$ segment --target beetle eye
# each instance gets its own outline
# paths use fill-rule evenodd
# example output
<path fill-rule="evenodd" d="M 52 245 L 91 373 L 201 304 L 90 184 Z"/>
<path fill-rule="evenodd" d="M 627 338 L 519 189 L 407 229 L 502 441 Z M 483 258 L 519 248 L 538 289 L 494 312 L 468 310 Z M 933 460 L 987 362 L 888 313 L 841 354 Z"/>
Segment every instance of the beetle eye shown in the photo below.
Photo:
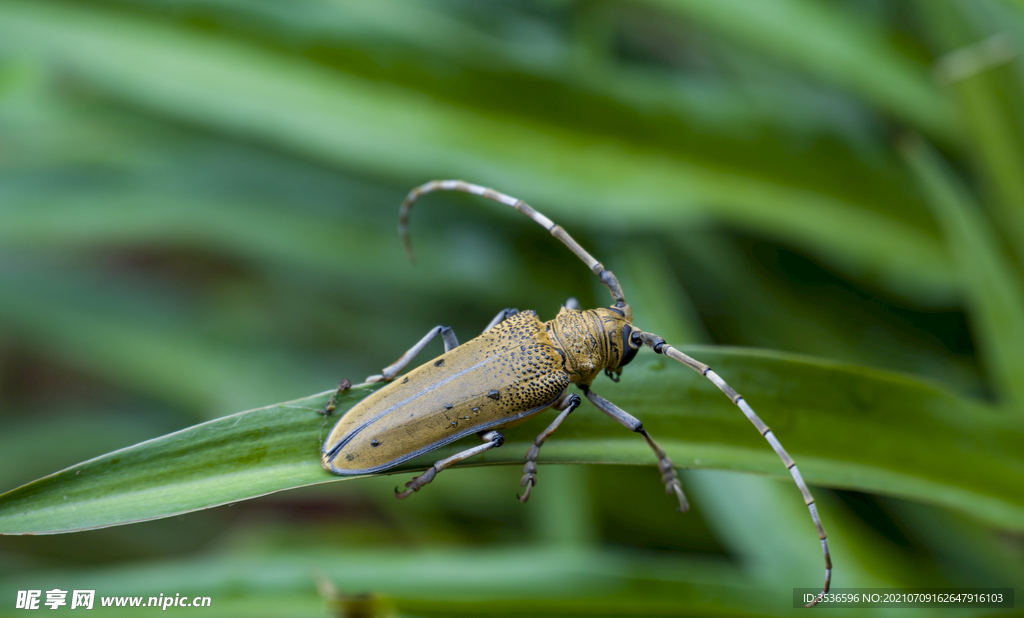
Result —
<path fill-rule="evenodd" d="M 639 346 L 635 347 L 635 339 L 639 339 L 639 334 L 632 331 L 632 329 L 628 324 L 623 326 L 622 337 L 624 352 L 618 366 L 620 368 L 631 362 L 639 350 Z"/>

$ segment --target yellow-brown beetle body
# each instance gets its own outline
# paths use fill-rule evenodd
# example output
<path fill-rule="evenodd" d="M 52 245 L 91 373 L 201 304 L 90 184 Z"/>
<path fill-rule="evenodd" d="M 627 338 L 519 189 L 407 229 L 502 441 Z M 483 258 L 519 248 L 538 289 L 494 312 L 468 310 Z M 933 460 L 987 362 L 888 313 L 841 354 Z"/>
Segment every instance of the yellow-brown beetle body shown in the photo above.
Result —
<path fill-rule="evenodd" d="M 629 326 L 626 312 L 617 309 L 573 310 L 563 308 L 555 319 L 544 324 L 533 311 L 519 312 L 493 326 L 478 337 L 417 368 L 361 401 L 340 419 L 323 445 L 323 467 L 342 475 L 366 474 L 383 471 L 466 436 L 511 425 L 550 408 L 561 398 L 571 383 L 588 385 L 603 369 L 621 369 L 624 328 Z"/>
<path fill-rule="evenodd" d="M 803 496 L 818 533 L 826 563 L 824 594 L 830 589 L 831 565 L 827 539 L 813 498 L 796 465 L 777 438 L 746 401 L 714 371 L 665 342 L 660 336 L 634 328 L 632 313 L 616 277 L 561 228 L 522 201 L 481 186 L 454 180 L 434 181 L 413 189 L 401 207 L 399 231 L 411 259 L 406 223 L 411 206 L 422 194 L 442 190 L 464 191 L 511 206 L 543 226 L 580 258 L 609 290 L 615 302 L 611 307 L 582 311 L 577 306 L 564 307 L 551 322 L 541 322 L 534 311 L 506 310 L 498 314 L 482 335 L 461 346 L 450 328 L 437 326 L 399 360 L 366 381 L 393 380 L 438 333 L 444 339 L 445 353 L 364 399 L 340 418 L 321 448 L 322 464 L 329 471 L 343 475 L 359 475 L 384 471 L 474 433 L 485 442 L 437 462 L 423 474 L 412 479 L 396 497 L 406 498 L 432 481 L 441 470 L 504 443 L 500 430 L 553 407 L 562 413 L 537 437 L 527 455 L 521 485 L 526 488 L 520 500 L 526 502 L 536 482 L 537 462 L 542 444 L 581 403 L 580 397 L 566 390 L 575 383 L 591 403 L 627 428 L 641 435 L 656 454 L 667 493 L 676 495 L 682 512 L 689 508 L 671 459 L 646 431 L 638 419 L 591 391 L 591 383 L 603 371 L 614 380 L 643 346 L 678 361 L 709 379 L 742 411 L 783 461 Z M 333 411 L 334 398 L 325 411 Z M 350 385 L 344 380 L 339 392 Z"/>

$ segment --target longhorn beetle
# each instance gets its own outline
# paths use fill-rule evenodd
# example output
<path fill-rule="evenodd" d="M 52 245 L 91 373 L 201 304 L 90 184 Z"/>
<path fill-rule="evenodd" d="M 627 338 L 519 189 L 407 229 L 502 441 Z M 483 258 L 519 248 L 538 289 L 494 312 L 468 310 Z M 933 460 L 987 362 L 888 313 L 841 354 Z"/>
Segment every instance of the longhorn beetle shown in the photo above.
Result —
<path fill-rule="evenodd" d="M 432 481 L 445 468 L 503 444 L 504 438 L 499 430 L 553 407 L 561 413 L 536 439 L 527 454 L 521 485 L 526 488 L 519 500 L 525 504 L 534 488 L 540 447 L 581 403 L 580 395 L 568 393 L 569 384 L 575 384 L 596 407 L 632 431 L 640 434 L 657 456 L 667 494 L 677 496 L 682 513 L 689 508 L 672 461 L 639 420 L 591 390 L 590 384 L 602 371 L 615 381 L 643 345 L 676 360 L 706 377 L 737 405 L 781 458 L 803 496 L 821 540 L 826 567 L 823 591 L 808 607 L 817 603 L 830 588 L 831 564 L 828 543 L 813 498 L 796 465 L 772 432 L 742 397 L 706 365 L 668 345 L 663 338 L 632 326 L 633 317 L 617 278 L 560 227 L 522 201 L 479 185 L 456 180 L 432 181 L 412 190 L 400 208 L 399 233 L 410 261 L 414 258 L 406 224 L 413 203 L 424 194 L 436 191 L 462 191 L 511 206 L 548 230 L 582 260 L 609 290 L 615 302 L 609 307 L 582 311 L 572 298 L 549 323 L 540 321 L 535 312 L 506 309 L 498 313 L 480 336 L 460 346 L 451 328 L 436 326 L 403 356 L 366 382 L 389 381 L 388 385 L 366 397 L 340 418 L 322 446 L 322 467 L 338 475 L 357 475 L 381 472 L 474 433 L 485 442 L 434 463 L 426 472 L 412 479 L 396 497 L 402 500 Z M 445 354 L 409 372 L 401 381 L 392 382 L 438 333 L 443 338 Z M 344 380 L 335 397 L 350 386 Z M 332 412 L 335 402 L 333 397 L 324 412 Z"/>

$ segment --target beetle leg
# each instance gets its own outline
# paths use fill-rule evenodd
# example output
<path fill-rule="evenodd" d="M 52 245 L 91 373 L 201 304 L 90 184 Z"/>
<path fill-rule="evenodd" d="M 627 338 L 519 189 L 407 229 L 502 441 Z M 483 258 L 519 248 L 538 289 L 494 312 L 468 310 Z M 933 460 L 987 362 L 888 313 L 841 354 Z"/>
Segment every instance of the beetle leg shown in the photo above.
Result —
<path fill-rule="evenodd" d="M 487 443 L 465 450 L 450 457 L 436 462 L 425 472 L 406 483 L 406 490 L 400 492 L 395 488 L 395 495 L 397 499 L 403 499 L 422 488 L 426 484 L 430 483 L 439 472 L 454 464 L 491 449 L 499 447 L 504 443 L 504 436 L 500 432 L 491 430 L 478 434 Z"/>
<path fill-rule="evenodd" d="M 498 324 L 512 316 L 519 313 L 518 309 L 514 308 L 507 308 L 499 312 L 485 328 L 482 332 L 486 332 Z"/>
<path fill-rule="evenodd" d="M 666 487 L 666 493 L 677 495 L 680 504 L 679 512 L 686 512 L 689 507 L 673 463 L 661 446 L 652 439 L 639 420 L 607 400 L 594 393 L 586 386 L 582 386 L 586 397 L 599 409 L 632 431 L 641 434 L 658 457 L 659 469 L 662 473 L 662 479 Z"/>
<path fill-rule="evenodd" d="M 449 352 L 460 345 L 451 327 L 437 326 L 432 329 L 416 344 L 395 362 L 382 370 L 382 375 L 375 375 L 367 377 L 365 381 L 369 383 L 383 381 L 389 381 L 395 378 L 440 332 L 444 343 L 445 352 Z"/>
<path fill-rule="evenodd" d="M 578 311 L 582 309 L 582 308 L 578 300 L 574 297 L 571 297 L 566 301 L 565 306 L 566 308 L 571 310 Z"/>
<path fill-rule="evenodd" d="M 715 372 L 707 365 L 683 353 L 674 347 L 666 343 L 664 339 L 652 333 L 644 332 L 634 328 L 631 335 L 634 345 L 643 344 L 659 354 L 663 354 L 687 366 L 708 379 L 736 405 L 769 443 L 787 468 L 803 497 L 819 536 L 826 566 L 825 579 L 822 593 L 813 601 L 805 606 L 809 607 L 818 603 L 828 591 L 830 586 L 832 566 L 826 533 L 822 526 L 814 499 L 795 463 L 774 434 L 741 395 L 732 388 Z"/>
<path fill-rule="evenodd" d="M 522 496 L 517 496 L 521 503 L 526 503 L 530 496 L 532 489 L 536 484 L 537 460 L 539 456 L 539 450 L 547 438 L 556 431 L 565 420 L 581 403 L 580 396 L 574 394 L 560 400 L 554 407 L 562 411 L 556 419 L 540 434 L 535 439 L 534 444 L 526 455 L 527 462 L 524 466 L 524 473 L 520 484 L 527 489 Z"/>

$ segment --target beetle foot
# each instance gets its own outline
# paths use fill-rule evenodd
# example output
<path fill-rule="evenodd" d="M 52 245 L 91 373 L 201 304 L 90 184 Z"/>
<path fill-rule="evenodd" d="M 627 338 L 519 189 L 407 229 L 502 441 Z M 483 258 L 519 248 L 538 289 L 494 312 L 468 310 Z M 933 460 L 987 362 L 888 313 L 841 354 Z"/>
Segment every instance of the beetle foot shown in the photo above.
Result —
<path fill-rule="evenodd" d="M 322 416 L 330 416 L 336 408 L 337 398 L 342 394 L 348 391 L 352 387 L 351 382 L 347 379 L 342 379 L 339 383 L 336 392 L 331 397 L 324 409 L 318 411 Z"/>
<path fill-rule="evenodd" d="M 372 375 L 367 377 L 364 381 L 366 383 L 374 383 L 386 380 L 385 376 L 379 374 L 377 375 Z"/>
<path fill-rule="evenodd" d="M 397 487 L 395 491 L 395 497 L 400 500 L 408 497 L 433 480 L 437 473 L 436 467 L 432 467 L 421 475 L 413 478 L 412 480 L 406 483 L 407 490 L 399 492 Z"/>
<path fill-rule="evenodd" d="M 517 496 L 521 503 L 526 503 L 531 493 L 532 489 L 536 484 L 537 461 L 536 460 L 539 454 L 539 447 L 535 444 L 530 450 L 527 455 L 527 460 L 523 470 L 523 475 L 520 485 L 527 488 L 522 496 Z"/>
<path fill-rule="evenodd" d="M 666 493 L 670 495 L 675 494 L 679 500 L 680 505 L 679 512 L 684 513 L 689 510 L 689 505 L 682 488 L 681 483 L 675 470 L 672 462 L 666 455 L 659 460 L 659 467 L 662 472 L 662 480 L 665 484 L 666 488 Z"/>
<path fill-rule="evenodd" d="M 521 486 L 525 486 L 526 488 L 525 492 L 521 496 L 517 494 L 517 497 L 520 502 L 524 504 L 528 501 L 533 488 L 536 484 L 536 475 L 531 473 L 525 474 L 521 482 Z"/>
<path fill-rule="evenodd" d="M 656 443 L 642 427 L 638 430 L 658 456 L 658 463 L 659 469 L 662 474 L 662 482 L 665 483 L 666 493 L 670 495 L 675 494 L 679 501 L 679 512 L 684 513 L 689 510 L 689 505 L 684 493 L 673 463 L 661 446 Z"/>
<path fill-rule="evenodd" d="M 666 486 L 666 493 L 670 494 L 675 493 L 679 500 L 680 505 L 678 511 L 685 514 L 689 509 L 688 501 L 684 494 L 680 483 L 678 479 Z"/>

